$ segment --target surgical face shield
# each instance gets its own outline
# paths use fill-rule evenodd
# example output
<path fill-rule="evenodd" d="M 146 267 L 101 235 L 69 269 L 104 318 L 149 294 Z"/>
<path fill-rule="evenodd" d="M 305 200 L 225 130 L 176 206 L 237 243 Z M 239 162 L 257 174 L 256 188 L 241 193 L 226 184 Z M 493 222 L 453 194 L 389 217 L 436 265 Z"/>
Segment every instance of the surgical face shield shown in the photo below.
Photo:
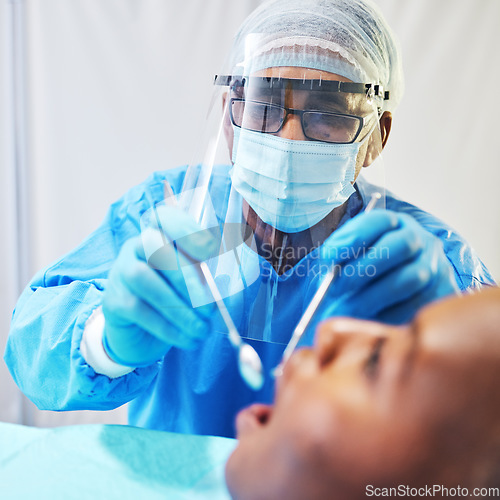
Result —
<path fill-rule="evenodd" d="M 341 225 L 361 211 L 371 193 L 358 187 L 357 180 L 367 177 L 379 187 L 375 189 L 384 195 L 384 176 L 380 155 L 382 144 L 379 120 L 386 91 L 376 82 L 350 82 L 344 76 L 308 67 L 293 66 L 252 69 L 256 60 L 247 49 L 244 63 L 236 68 L 227 68 L 216 77 L 213 97 L 207 117 L 207 124 L 196 154 L 187 171 L 182 191 L 175 200 L 203 226 L 220 234 L 220 251 L 207 263 L 239 333 L 246 338 L 285 345 L 305 308 L 327 270 L 320 267 L 317 248 Z M 385 201 L 383 196 L 376 207 L 384 207 Z M 305 50 L 310 56 L 310 46 L 293 50 Z M 220 333 L 226 333 L 224 325 L 220 322 Z M 258 47 L 253 36 L 251 47 Z"/>

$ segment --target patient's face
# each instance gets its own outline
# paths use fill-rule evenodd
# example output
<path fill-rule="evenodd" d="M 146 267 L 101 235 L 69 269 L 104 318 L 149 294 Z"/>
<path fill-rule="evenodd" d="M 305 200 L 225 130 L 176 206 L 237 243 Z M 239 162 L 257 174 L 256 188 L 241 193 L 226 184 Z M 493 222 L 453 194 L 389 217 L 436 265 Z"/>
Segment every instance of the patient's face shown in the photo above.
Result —
<path fill-rule="evenodd" d="M 450 471 L 459 471 L 465 455 L 474 453 L 472 442 L 480 446 L 477 437 L 498 411 L 498 402 L 489 400 L 499 375 L 500 341 L 500 290 L 485 293 L 452 299 L 427 307 L 410 326 L 394 327 L 370 322 L 342 319 L 326 321 L 317 331 L 315 348 L 300 350 L 291 358 L 278 382 L 274 407 L 255 405 L 241 412 L 237 419 L 239 445 L 228 462 L 226 476 L 229 488 L 235 498 L 365 498 L 366 485 L 385 487 L 401 484 L 422 485 L 454 480 Z M 444 462 L 451 463 L 447 472 L 435 466 Z M 490 413 L 484 407 L 494 407 Z"/>

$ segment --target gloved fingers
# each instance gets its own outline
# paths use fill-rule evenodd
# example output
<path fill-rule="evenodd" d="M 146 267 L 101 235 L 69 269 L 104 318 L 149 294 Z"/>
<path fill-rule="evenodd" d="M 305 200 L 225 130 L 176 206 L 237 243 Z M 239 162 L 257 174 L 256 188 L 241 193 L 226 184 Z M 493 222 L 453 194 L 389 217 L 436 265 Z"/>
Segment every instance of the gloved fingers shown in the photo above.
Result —
<path fill-rule="evenodd" d="M 413 295 L 408 295 L 405 299 L 400 301 L 381 310 L 377 318 L 379 321 L 392 324 L 400 324 L 411 321 L 416 313 L 424 306 L 434 301 L 452 294 L 458 294 L 460 291 L 455 279 L 453 270 L 443 253 L 438 240 L 437 242 L 429 247 L 429 251 L 424 252 L 418 261 L 414 263 L 415 267 L 419 267 L 422 284 L 427 281 L 427 285 L 423 287 L 415 287 Z M 428 280 L 423 276 L 422 271 L 425 266 Z"/>
<path fill-rule="evenodd" d="M 179 271 L 164 271 L 160 273 L 162 278 L 170 285 L 173 290 L 174 288 L 181 299 L 188 305 L 195 308 L 198 313 L 205 318 L 212 315 L 215 307 L 214 301 L 200 267 L 199 264 L 188 264 L 183 260 L 183 256 L 179 255 Z"/>
<path fill-rule="evenodd" d="M 143 261 L 135 260 L 120 275 L 123 285 L 127 287 L 130 292 L 139 297 L 145 302 L 149 304 L 165 317 L 170 317 L 172 311 L 181 308 L 193 309 L 193 313 L 207 320 L 213 312 L 211 297 L 207 295 L 206 287 L 202 283 L 199 276 L 194 269 L 184 268 L 180 270 L 160 273 L 149 266 Z M 205 307 L 200 307 L 205 304 L 210 304 Z"/>
<path fill-rule="evenodd" d="M 192 310 L 187 309 L 185 305 L 177 309 L 171 308 L 170 315 L 165 316 L 135 295 L 123 288 L 120 294 L 115 294 L 103 302 L 103 311 L 107 323 L 109 322 L 111 327 L 117 327 L 130 324 L 135 325 L 143 331 L 164 342 L 183 349 L 192 349 L 196 347 L 200 339 L 204 337 L 208 325 L 195 315 Z"/>
<path fill-rule="evenodd" d="M 337 280 L 338 286 L 345 290 L 353 291 L 366 287 L 368 282 L 382 278 L 385 274 L 394 270 L 417 258 L 422 252 L 424 248 L 422 239 L 418 233 L 406 227 L 401 227 L 384 235 L 372 246 L 362 253 L 358 259 L 345 263 L 342 268 Z"/>
<path fill-rule="evenodd" d="M 169 330 L 180 331 L 186 330 L 189 336 L 200 339 L 206 336 L 208 322 L 211 315 L 208 307 L 201 307 L 195 308 L 182 297 L 177 290 L 162 279 L 157 273 L 144 263 L 136 262 L 134 269 L 130 269 L 127 274 L 123 276 L 123 287 L 127 289 L 130 296 L 136 297 L 143 304 L 156 311 L 169 325 Z M 150 332 L 162 338 L 161 334 L 156 331 Z M 139 324 L 138 320 L 132 317 L 135 322 Z M 150 328 L 143 328 L 148 332 Z"/>
<path fill-rule="evenodd" d="M 453 269 L 444 253 L 442 242 L 432 234 L 427 231 L 413 218 L 405 214 L 399 214 L 400 228 L 382 237 L 375 247 L 375 255 L 387 255 L 389 267 L 393 267 L 413 261 L 418 262 L 422 271 L 429 273 L 429 286 L 434 286 L 436 290 L 442 285 L 451 291 L 458 290 Z M 372 253 L 370 248 L 369 257 Z M 377 275 L 379 270 L 377 267 Z"/>
<path fill-rule="evenodd" d="M 460 290 L 456 282 L 454 269 L 444 253 L 442 242 L 432 234 L 428 232 L 416 221 L 411 217 L 405 214 L 401 214 L 401 221 L 405 228 L 414 229 L 414 234 L 419 236 L 421 240 L 422 252 L 415 256 L 421 263 L 422 267 L 426 267 L 431 276 L 431 282 L 430 286 L 433 291 L 435 298 L 452 293 L 458 293 Z"/>
<path fill-rule="evenodd" d="M 432 273 L 433 277 L 433 283 L 432 288 L 435 298 L 445 296 L 453 293 L 457 294 L 460 293 L 460 289 L 456 280 L 454 269 L 444 253 L 441 241 L 440 241 L 435 238 L 434 244 L 428 246 L 428 250 L 422 258 L 425 258 Z"/>
<path fill-rule="evenodd" d="M 364 254 L 355 261 L 343 265 L 339 277 L 333 285 L 329 295 L 331 302 L 326 306 L 324 315 L 347 315 L 369 319 L 377 319 L 394 323 L 400 323 L 410 320 L 420 307 L 440 297 L 459 292 L 453 269 L 445 256 L 441 242 L 423 228 L 412 218 L 404 214 L 398 214 L 398 227 L 381 236 Z M 346 272 L 348 268 L 356 266 L 350 273 L 353 279 L 349 279 Z"/>
<path fill-rule="evenodd" d="M 163 314 L 173 307 L 178 309 L 181 305 L 178 298 L 184 302 L 184 307 L 195 308 L 195 312 L 203 318 L 209 318 L 213 313 L 214 305 L 206 284 L 202 282 L 199 271 L 192 265 L 183 265 L 185 257 L 174 252 L 173 258 L 179 262 L 178 268 L 167 271 L 159 271 L 152 268 L 144 261 L 145 255 L 140 238 L 136 238 L 125 244 L 127 247 L 124 251 L 125 256 L 120 264 L 113 268 L 110 274 L 111 281 L 124 284 L 128 290 L 139 297 L 144 301 Z M 168 292 L 173 289 L 178 297 L 174 297 Z"/>
<path fill-rule="evenodd" d="M 404 301 L 389 307 L 381 311 L 377 319 L 381 322 L 389 324 L 403 324 L 411 321 L 415 315 L 421 308 L 447 295 L 436 296 L 435 291 L 431 286 L 408 298 Z M 450 293 L 454 293 L 452 290 Z"/>
<path fill-rule="evenodd" d="M 415 295 L 420 293 L 428 287 L 432 278 L 430 271 L 421 265 L 423 264 L 417 260 L 409 263 L 403 266 L 392 270 L 381 277 L 370 282 L 369 285 L 354 293 L 350 293 L 345 297 L 341 299 L 347 304 L 349 304 L 349 314 L 359 318 L 377 318 L 380 312 L 397 304 L 403 303 Z"/>
<path fill-rule="evenodd" d="M 442 252 L 439 245 L 432 246 L 430 251 L 421 252 L 417 258 L 375 279 L 366 286 L 358 291 L 351 289 L 342 296 L 335 288 L 335 281 L 330 292 L 330 302 L 326 304 L 321 316 L 323 318 L 339 315 L 351 316 L 362 319 L 375 319 L 379 321 L 395 324 L 400 324 L 411 320 L 419 308 L 439 298 L 455 293 L 460 293 L 455 280 L 453 270 Z"/>
<path fill-rule="evenodd" d="M 143 260 L 144 254 L 140 237 L 127 241 L 110 273 L 107 287 L 103 300 L 103 307 L 120 317 L 127 318 L 131 323 L 140 325 L 146 331 L 161 337 L 163 330 L 173 331 L 182 330 L 189 326 L 188 332 L 191 337 L 198 338 L 204 337 L 207 328 L 205 319 L 210 317 L 209 307 L 194 309 L 190 303 L 185 301 L 176 289 Z M 166 326 L 158 320 L 149 326 L 144 321 L 140 311 L 140 304 L 145 304 L 165 320 Z M 180 270 L 170 272 L 182 274 Z"/>
<path fill-rule="evenodd" d="M 118 331 L 113 332 L 113 326 L 106 323 L 105 332 L 105 348 L 109 357 L 119 363 L 128 366 L 147 366 L 163 358 L 171 346 L 171 344 L 166 343 L 152 335 L 145 332 L 136 325 L 127 325 L 127 335 L 123 335 L 122 327 L 118 327 Z"/>
<path fill-rule="evenodd" d="M 147 227 L 141 235 L 142 243 L 142 248 L 137 249 L 137 255 L 147 261 L 148 265 L 152 268 L 172 287 L 177 290 L 178 294 L 187 304 L 197 308 L 199 313 L 205 316 L 213 314 L 213 308 L 206 305 L 212 304 L 213 300 L 199 266 L 199 262 L 193 259 L 183 250 L 178 248 L 182 245 L 193 245 L 193 237 L 192 232 L 172 242 L 167 239 L 166 235 Z M 210 250 L 210 245 L 202 241 L 206 248 L 205 258 L 214 251 L 215 245 Z M 213 242 L 214 238 L 208 233 L 207 238 Z M 184 233 L 177 231 L 178 236 Z"/>
<path fill-rule="evenodd" d="M 193 349 L 197 347 L 201 341 L 205 339 L 210 332 L 210 321 L 202 319 L 191 309 L 184 305 L 175 311 L 170 307 L 170 313 L 166 319 L 168 323 L 168 327 L 152 332 L 156 337 L 176 347 L 187 349 Z"/>
<path fill-rule="evenodd" d="M 399 222 L 398 215 L 392 211 L 376 209 L 368 213 L 361 213 L 346 223 L 329 237 L 321 247 L 320 254 L 322 259 L 335 262 L 336 264 L 354 259 L 359 256 L 358 249 L 365 248 L 373 245 L 382 235 L 399 227 Z"/>

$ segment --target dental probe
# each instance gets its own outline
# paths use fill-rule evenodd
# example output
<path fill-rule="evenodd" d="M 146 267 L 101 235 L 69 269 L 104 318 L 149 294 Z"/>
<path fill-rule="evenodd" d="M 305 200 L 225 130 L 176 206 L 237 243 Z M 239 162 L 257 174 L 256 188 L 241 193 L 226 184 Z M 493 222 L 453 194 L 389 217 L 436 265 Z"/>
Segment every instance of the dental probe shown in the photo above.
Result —
<path fill-rule="evenodd" d="M 272 374 L 276 377 L 282 375 L 284 366 L 291 356 L 310 323 L 313 317 L 323 300 L 329 288 L 340 272 L 341 266 L 337 266 L 333 265 L 326 275 L 305 311 L 299 321 L 288 344 L 283 353 L 282 359 L 279 365 L 273 370 Z M 372 210 L 377 202 L 381 197 L 380 192 L 374 192 L 364 211 L 366 213 Z"/>

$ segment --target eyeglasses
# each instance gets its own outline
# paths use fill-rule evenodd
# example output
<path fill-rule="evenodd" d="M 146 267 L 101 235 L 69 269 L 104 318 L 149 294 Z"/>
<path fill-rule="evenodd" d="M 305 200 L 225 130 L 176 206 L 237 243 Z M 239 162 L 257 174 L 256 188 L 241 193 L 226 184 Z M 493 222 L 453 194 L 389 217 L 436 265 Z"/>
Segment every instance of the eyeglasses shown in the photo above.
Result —
<path fill-rule="evenodd" d="M 240 98 L 231 98 L 229 111 L 232 124 L 237 127 L 263 133 L 278 133 L 283 127 L 288 115 L 292 114 L 300 116 L 303 133 L 307 139 L 331 143 L 349 144 L 355 142 L 365 125 L 371 117 L 363 117 L 352 115 L 311 110 L 303 110 L 288 108 L 274 104 Z"/>

